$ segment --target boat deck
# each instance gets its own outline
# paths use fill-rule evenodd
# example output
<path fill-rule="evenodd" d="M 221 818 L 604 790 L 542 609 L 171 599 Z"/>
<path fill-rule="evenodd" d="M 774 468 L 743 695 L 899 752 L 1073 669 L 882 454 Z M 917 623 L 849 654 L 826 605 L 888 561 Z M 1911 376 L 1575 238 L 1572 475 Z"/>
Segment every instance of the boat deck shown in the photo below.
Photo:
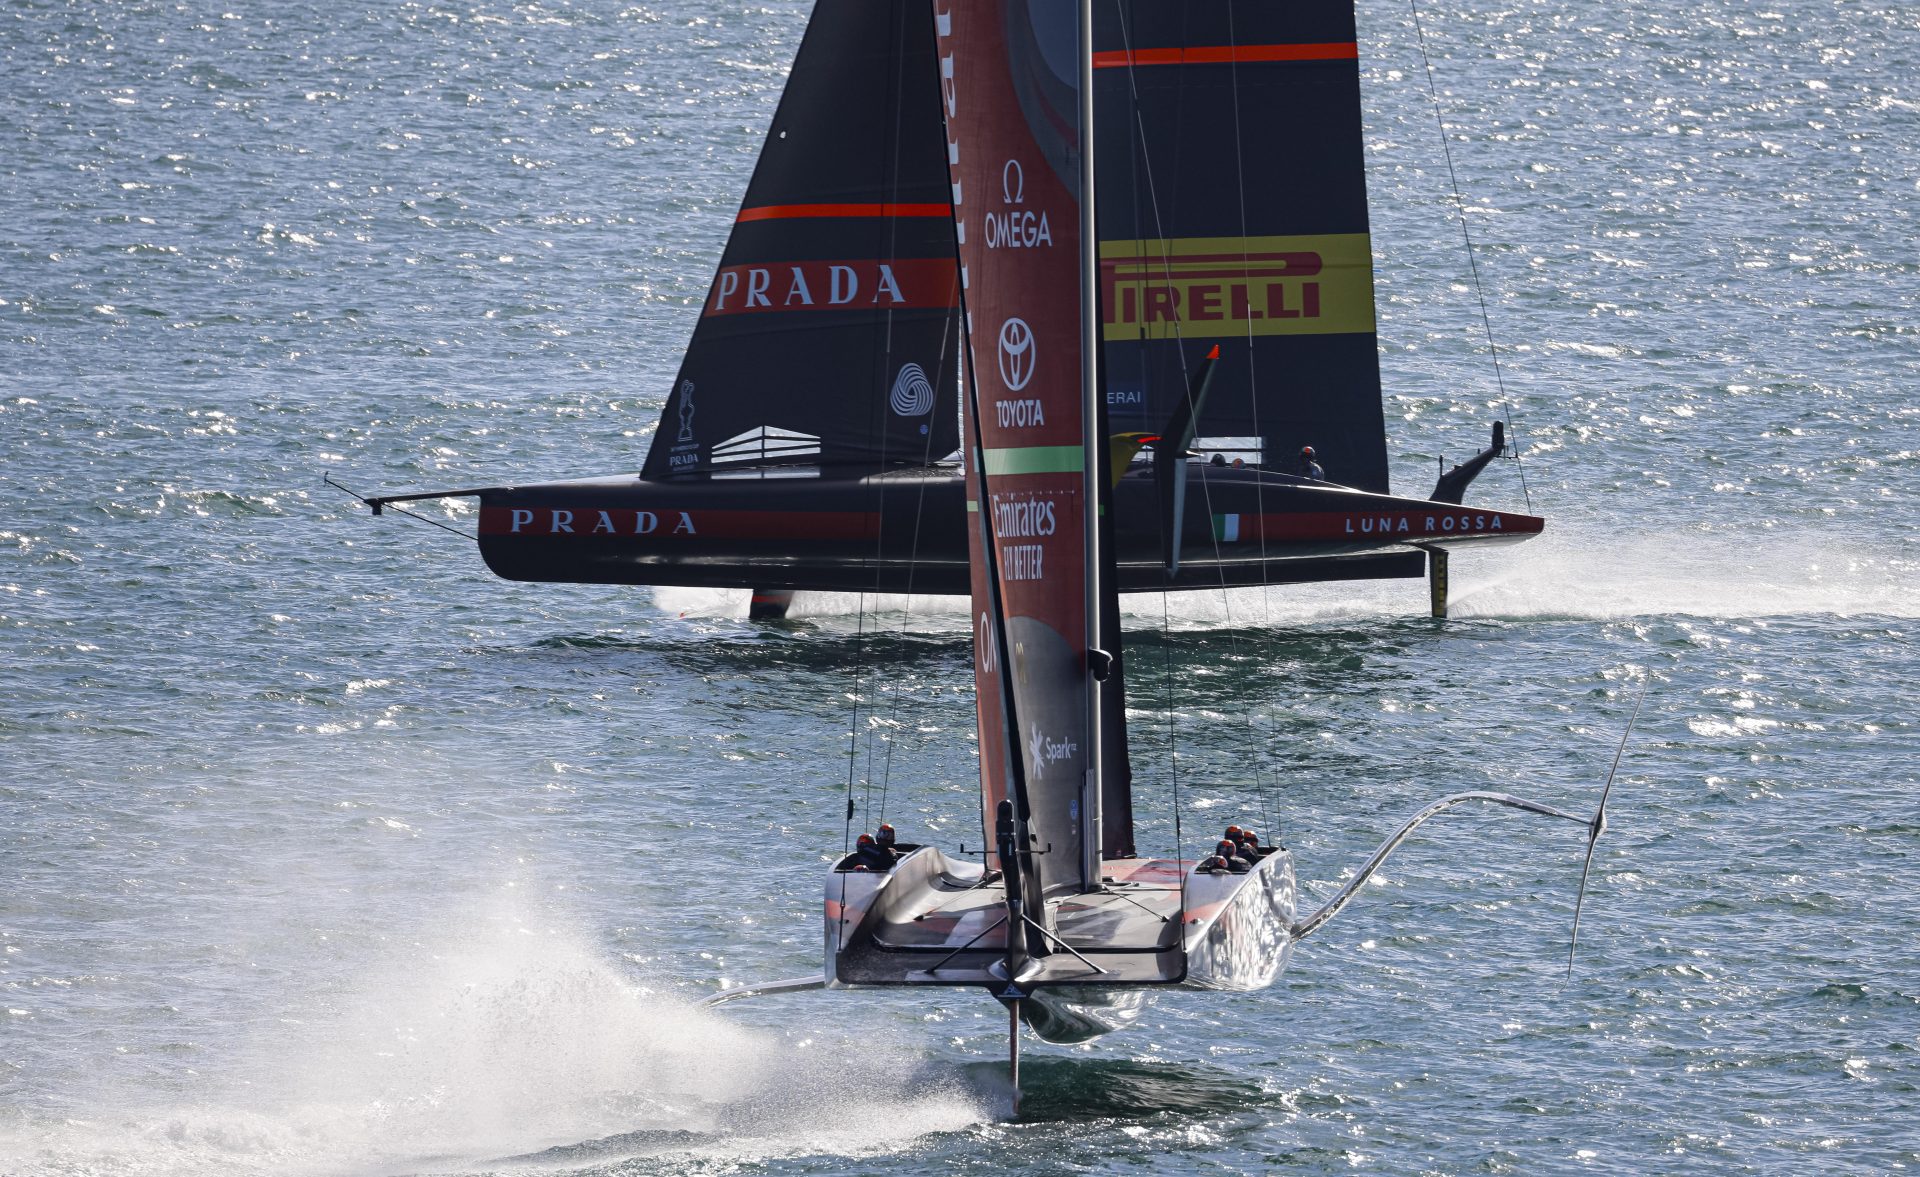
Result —
<path fill-rule="evenodd" d="M 985 876 L 978 864 L 952 863 L 936 851 L 923 850 L 902 861 L 891 877 L 845 874 L 854 887 L 874 890 L 869 901 L 838 904 L 844 939 L 835 959 L 836 980 L 847 985 L 990 984 L 1000 980 L 992 970 L 1004 960 L 1007 940 L 1005 892 L 997 876 Z M 1047 902 L 1052 934 L 1043 940 L 1050 952 L 1033 956 L 1039 970 L 1022 982 L 1024 986 L 1174 984 L 1186 978 L 1186 957 L 1182 942 L 1185 907 L 1194 887 L 1182 888 L 1191 865 L 1181 860 L 1139 858 L 1107 861 L 1102 868 L 1103 890 L 1057 897 Z M 829 902 L 830 936 L 836 904 Z"/>

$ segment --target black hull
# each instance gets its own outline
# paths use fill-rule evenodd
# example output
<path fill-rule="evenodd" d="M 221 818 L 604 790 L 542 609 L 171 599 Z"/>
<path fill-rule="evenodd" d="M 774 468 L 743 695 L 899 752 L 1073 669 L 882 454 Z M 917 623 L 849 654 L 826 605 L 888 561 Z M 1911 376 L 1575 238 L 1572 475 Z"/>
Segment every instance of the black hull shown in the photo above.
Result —
<path fill-rule="evenodd" d="M 969 591 L 966 488 L 957 467 L 932 467 L 860 477 L 751 477 L 672 482 L 619 477 L 480 489 L 480 552 L 491 570 L 504 578 L 524 581 L 963 595 Z M 1412 577 L 1425 574 L 1426 551 L 1522 540 L 1539 533 L 1544 521 L 1532 516 L 1380 495 L 1253 470 L 1195 467 L 1189 479 L 1179 572 L 1168 576 L 1154 479 L 1144 468 L 1121 480 L 1115 492 L 1118 580 L 1122 592 Z"/>

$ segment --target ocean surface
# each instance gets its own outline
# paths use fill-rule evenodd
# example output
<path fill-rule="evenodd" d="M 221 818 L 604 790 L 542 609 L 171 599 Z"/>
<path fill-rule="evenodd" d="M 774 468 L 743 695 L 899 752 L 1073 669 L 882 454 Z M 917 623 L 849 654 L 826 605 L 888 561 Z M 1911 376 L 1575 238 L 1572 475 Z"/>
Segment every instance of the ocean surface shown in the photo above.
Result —
<path fill-rule="evenodd" d="M 321 475 L 368 494 L 637 470 L 808 13 L 800 1 L 248 4 L 8 0 L 0 16 L 0 1174 L 103 1174 L 1904 1171 L 1920 1167 L 1920 402 L 1920 7 L 1905 0 L 1432 0 L 1420 9 L 1524 460 L 1491 469 L 1473 500 L 1548 516 L 1541 541 L 1454 560 L 1456 617 L 1429 621 L 1420 582 L 1130 598 L 1134 735 L 1143 846 L 1171 852 L 1174 764 L 1185 835 L 1265 812 L 1296 855 L 1308 899 L 1325 898 L 1404 814 L 1447 790 L 1498 787 L 1578 810 L 1594 803 L 1644 675 L 1651 692 L 1622 760 L 1570 980 L 1566 943 L 1583 840 L 1579 829 L 1493 810 L 1428 825 L 1266 993 L 1163 996 L 1139 1027 L 1078 1049 L 1028 1045 L 1026 1117 L 1009 1122 L 1001 1009 L 976 992 L 793 995 L 699 1011 L 701 994 L 818 968 L 818 896 L 847 795 L 912 838 L 978 844 L 967 623 L 954 602 L 807 597 L 790 625 L 748 624 L 740 594 L 509 584 L 488 575 L 468 541 L 393 515 L 374 520 Z M 1413 19 L 1405 3 L 1361 0 L 1362 66 L 1394 485 L 1419 494 L 1506 409 L 1488 358 Z"/>

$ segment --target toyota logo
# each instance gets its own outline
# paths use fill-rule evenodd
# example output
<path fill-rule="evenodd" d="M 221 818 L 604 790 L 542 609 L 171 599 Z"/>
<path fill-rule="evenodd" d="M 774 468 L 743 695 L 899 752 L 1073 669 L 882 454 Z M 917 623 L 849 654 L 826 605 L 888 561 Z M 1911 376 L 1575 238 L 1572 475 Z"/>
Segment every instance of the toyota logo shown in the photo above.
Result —
<path fill-rule="evenodd" d="M 1021 318 L 1008 318 L 1000 329 L 998 343 L 998 360 L 1000 374 L 1008 391 L 1018 392 L 1028 384 L 1033 374 L 1036 362 L 1035 340 L 1029 327 Z"/>

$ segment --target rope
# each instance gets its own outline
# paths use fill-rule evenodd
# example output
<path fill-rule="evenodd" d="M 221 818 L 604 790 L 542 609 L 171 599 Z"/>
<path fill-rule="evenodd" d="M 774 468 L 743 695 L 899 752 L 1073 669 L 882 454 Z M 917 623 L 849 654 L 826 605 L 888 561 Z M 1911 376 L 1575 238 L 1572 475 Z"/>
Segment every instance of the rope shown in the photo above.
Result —
<path fill-rule="evenodd" d="M 1519 436 L 1513 421 L 1513 402 L 1505 387 L 1498 349 L 1491 326 L 1490 316 L 1449 141 L 1447 136 L 1423 28 L 1420 20 L 1416 0 L 1408 0 L 1429 87 L 1430 101 L 1448 170 L 1453 200 L 1478 301 L 1488 350 L 1500 395 L 1506 409 L 1508 433 L 1512 439 L 1515 460 L 1528 512 L 1532 511 L 1529 489 L 1523 464 L 1520 460 Z"/>
<path fill-rule="evenodd" d="M 847 779 L 845 826 L 843 833 L 843 853 L 850 852 L 852 844 L 851 829 L 855 811 L 854 791 L 859 749 L 859 709 L 861 681 L 864 659 L 864 591 L 858 597 L 856 641 L 854 664 L 854 681 L 852 693 L 852 716 L 849 737 L 849 763 Z M 870 796 L 870 780 L 867 791 Z"/>
<path fill-rule="evenodd" d="M 1115 0 L 1116 12 L 1128 61 L 1127 78 L 1156 240 L 1165 240 L 1165 230 L 1160 211 L 1153 166 L 1141 115 L 1131 34 L 1119 1 Z M 1258 729 L 1250 710 L 1244 713 L 1250 740 L 1249 761 L 1253 768 L 1255 798 L 1268 829 L 1273 828 L 1265 780 L 1260 767 Z M 1233 626 L 1232 609 L 1221 555 L 1219 535 L 1213 534 L 1213 540 L 1216 566 L 1231 655 L 1236 663 L 1240 660 L 1239 642 Z M 1188 398 L 1188 410 L 1191 415 L 1192 373 L 1188 367 L 1181 322 L 1177 316 L 1172 320 L 1177 354 L 1181 364 L 1182 396 Z M 1213 514 L 1209 482 L 1203 464 L 1200 479 L 1203 498 L 1209 520 Z M 1162 538 L 1169 547 L 1178 545 L 1183 520 L 1173 520 L 1175 533 Z M 1166 285 L 1172 286 L 1171 259 L 1164 251 L 1161 258 Z M 1164 615 L 1167 610 L 1166 599 L 1167 589 L 1162 589 Z M 1244 195 L 1242 191 L 1242 222 L 1244 238 Z"/>
<path fill-rule="evenodd" d="M 1128 62 L 1126 73 L 1136 133 L 1130 137 L 1138 149 L 1156 240 L 1165 240 L 1150 152 L 1141 115 L 1131 32 L 1121 0 L 1115 0 L 1115 12 Z M 1174 846 L 1170 858 L 1178 863 L 1184 844 L 1183 839 L 1176 741 L 1169 590 L 1162 588 L 1161 593 L 1163 612 L 1162 638 L 1168 733 L 1169 767 L 1173 804 Z M 1172 321 L 1178 353 L 1181 359 L 1183 384 L 1190 390 L 1180 323 L 1177 318 Z M 1171 260 L 1163 250 L 1161 257 L 1164 279 L 1170 287 L 1172 283 Z M 1186 906 L 1186 874 L 1181 874 L 1182 911 Z M 1136 219 L 1135 232 L 1140 232 Z"/>
<path fill-rule="evenodd" d="M 1244 242 L 1250 234 L 1247 216 L 1244 140 L 1238 89 L 1238 57 L 1236 53 L 1229 65 L 1234 131 L 1235 168 L 1240 236 Z M 1261 631 L 1265 636 L 1258 644 L 1264 666 L 1274 662 L 1275 642 L 1271 597 L 1273 586 L 1265 574 L 1269 559 L 1268 538 L 1263 524 L 1259 530 L 1259 546 L 1262 572 L 1261 593 Z M 1247 348 L 1250 398 L 1253 430 L 1261 445 L 1261 467 L 1265 467 L 1267 440 L 1260 424 L 1260 407 L 1257 339 L 1250 318 L 1246 324 L 1244 341 Z M 1268 774 L 1268 783 L 1262 790 L 1262 817 L 1276 845 L 1280 834 L 1275 819 L 1280 811 L 1278 799 L 1273 795 L 1277 787 L 1277 774 Z M 1265 743 L 1269 756 L 1279 737 L 1277 716 L 1271 708 L 1267 711 L 1268 722 Z M 1237 47 L 1237 27 L 1234 23 L 1235 6 L 1227 5 L 1229 44 Z M 1256 513 L 1264 518 L 1265 480 L 1256 481 Z M 1250 267 L 1250 260 L 1243 246 L 1243 268 Z"/>
<path fill-rule="evenodd" d="M 443 522 L 411 511 L 389 502 L 383 502 L 380 506 L 380 510 L 390 510 L 396 513 L 436 527 L 467 540 L 477 542 L 477 534 L 463 530 Z M 323 483 L 341 491 L 370 507 L 374 506 L 373 501 L 353 491 L 330 477 L 330 472 L 323 472 Z M 468 497 L 467 496 L 450 496 L 445 497 Z"/>
<path fill-rule="evenodd" d="M 1176 735 L 1176 713 L 1174 707 L 1173 689 L 1172 644 L 1170 638 L 1170 616 L 1167 590 L 1161 592 L 1163 608 L 1163 672 L 1166 686 L 1167 728 L 1170 776 L 1173 802 L 1174 853 L 1170 856 L 1178 867 L 1183 840 Z M 1181 869 L 1180 874 L 1181 910 L 1184 916 L 1187 906 L 1187 870 Z"/>
<path fill-rule="evenodd" d="M 918 551 L 922 536 L 928 483 L 923 477 L 917 491 L 912 535 L 909 551 L 905 595 L 899 632 L 902 639 L 910 633 L 912 598 L 918 567 Z M 900 725 L 898 720 L 900 693 L 897 683 L 890 694 L 878 816 L 880 822 L 885 822 L 889 794 L 892 760 Z M 948 319 L 949 329 L 942 333 L 935 374 L 942 370 L 950 348 L 956 341 L 960 321 L 957 314 Z M 904 103 L 896 101 L 895 108 L 894 198 L 898 200 L 900 155 L 897 148 L 903 132 Z M 920 460 L 920 467 L 931 469 L 935 419 L 930 408 Z M 905 68 L 904 53 L 895 53 L 897 86 Z M 890 241 L 897 242 L 898 222 L 889 222 Z M 876 539 L 876 566 L 883 548 L 883 531 Z M 880 584 L 880 568 L 875 569 L 876 595 Z M 889 341 L 893 312 L 890 307 L 888 314 Z M 954 283 L 957 303 L 958 274 L 956 269 Z M 884 505 L 885 489 L 883 485 L 881 498 Z"/>

